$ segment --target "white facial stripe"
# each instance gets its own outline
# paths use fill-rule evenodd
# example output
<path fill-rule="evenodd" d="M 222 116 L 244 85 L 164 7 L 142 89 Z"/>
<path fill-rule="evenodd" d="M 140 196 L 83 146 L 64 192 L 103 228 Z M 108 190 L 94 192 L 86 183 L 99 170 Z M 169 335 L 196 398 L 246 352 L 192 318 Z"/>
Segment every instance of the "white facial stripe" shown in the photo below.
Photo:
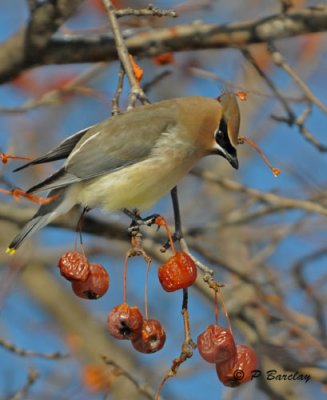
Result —
<path fill-rule="evenodd" d="M 226 150 L 221 147 L 215 140 L 214 142 L 213 149 L 216 150 L 218 150 L 224 154 L 226 154 Z"/>
<path fill-rule="evenodd" d="M 69 156 L 67 160 L 68 161 L 78 152 L 80 151 L 85 144 L 94 139 L 97 135 L 101 133 L 101 131 L 98 131 L 92 135 L 82 143 L 74 149 L 70 155 Z"/>

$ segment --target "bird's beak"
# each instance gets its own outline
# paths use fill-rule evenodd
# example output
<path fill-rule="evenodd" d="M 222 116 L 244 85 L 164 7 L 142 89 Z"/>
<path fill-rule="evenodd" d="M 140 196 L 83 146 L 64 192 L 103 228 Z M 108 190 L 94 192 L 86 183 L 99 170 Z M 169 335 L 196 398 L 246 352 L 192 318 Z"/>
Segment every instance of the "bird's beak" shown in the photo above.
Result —
<path fill-rule="evenodd" d="M 236 154 L 235 156 L 228 154 L 226 154 L 226 158 L 233 168 L 238 169 L 239 167 L 239 162 Z"/>

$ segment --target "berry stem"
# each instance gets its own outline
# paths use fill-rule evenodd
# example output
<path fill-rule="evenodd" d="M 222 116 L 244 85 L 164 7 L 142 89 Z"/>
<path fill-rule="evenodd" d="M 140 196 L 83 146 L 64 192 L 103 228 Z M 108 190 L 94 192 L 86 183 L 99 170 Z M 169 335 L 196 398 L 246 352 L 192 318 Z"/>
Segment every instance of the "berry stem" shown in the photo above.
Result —
<path fill-rule="evenodd" d="M 165 219 L 161 216 L 158 216 L 155 221 L 155 223 L 159 226 L 163 226 L 166 231 L 170 245 L 171 248 L 174 254 L 176 254 L 176 252 L 173 239 Z"/>
<path fill-rule="evenodd" d="M 44 205 L 49 203 L 56 199 L 60 194 L 60 193 L 54 194 L 56 195 L 49 196 L 45 198 L 39 197 L 35 195 L 30 194 L 18 188 L 11 189 L 13 190 L 0 189 L 0 192 L 11 196 L 17 201 L 21 200 L 21 197 L 25 198 L 40 205 Z"/>
<path fill-rule="evenodd" d="M 219 309 L 218 304 L 218 299 L 217 290 L 214 290 L 214 296 L 215 312 L 215 322 L 217 326 L 218 324 L 218 313 Z"/>
<path fill-rule="evenodd" d="M 7 164 L 9 159 L 13 159 L 28 160 L 32 160 L 32 158 L 20 156 L 10 155 L 5 153 L 1 153 L 0 156 L 0 158 L 3 164 Z"/>
<path fill-rule="evenodd" d="M 182 311 L 184 326 L 184 341 L 182 345 L 182 349 L 180 354 L 177 358 L 173 359 L 172 364 L 170 369 L 165 376 L 160 384 L 155 396 L 155 400 L 159 400 L 160 394 L 163 387 L 169 379 L 175 376 L 181 364 L 185 362 L 188 359 L 192 357 L 193 353 L 193 349 L 195 349 L 196 345 L 193 341 L 191 337 L 190 327 L 190 323 L 188 309 L 188 291 L 186 287 L 183 291 Z"/>
<path fill-rule="evenodd" d="M 160 384 L 155 395 L 154 400 L 159 400 L 160 398 L 161 391 L 163 387 L 167 381 L 171 376 L 174 376 L 168 373 L 164 378 Z"/>
<path fill-rule="evenodd" d="M 149 271 L 151 263 L 151 259 L 149 257 L 147 260 L 146 274 L 145 287 L 145 319 L 148 320 L 148 281 Z"/>
<path fill-rule="evenodd" d="M 233 336 L 233 330 L 232 332 L 231 322 L 228 313 L 227 308 L 225 303 L 223 294 L 221 290 L 219 290 L 219 294 L 220 298 L 224 311 L 225 316 L 228 324 L 229 330 L 232 336 Z"/>
<path fill-rule="evenodd" d="M 182 348 L 182 352 L 186 354 L 186 358 L 190 358 L 193 354 L 191 350 L 196 348 L 196 346 L 192 339 L 191 334 L 190 321 L 188 307 L 188 288 L 183 288 L 183 297 L 182 308 L 182 312 L 184 327 L 184 342 Z"/>
<path fill-rule="evenodd" d="M 276 177 L 280 174 L 280 170 L 277 168 L 273 167 L 265 155 L 259 148 L 255 143 L 245 136 L 240 136 L 238 139 L 238 143 L 242 145 L 245 141 L 246 142 L 252 147 L 260 154 L 264 161 L 267 165 L 272 171 L 274 176 Z"/>
<path fill-rule="evenodd" d="M 126 303 L 127 303 L 127 268 L 129 257 L 130 257 L 129 252 L 126 255 L 124 263 L 124 270 L 123 287 L 123 302 Z"/>
<path fill-rule="evenodd" d="M 185 343 L 190 343 L 191 339 L 190 324 L 188 309 L 188 290 L 187 288 L 183 288 L 183 294 L 182 311 L 184 327 L 184 333 Z"/>
<path fill-rule="evenodd" d="M 78 252 L 77 251 L 77 242 L 78 232 L 76 228 L 74 235 L 74 251 Z"/>
<path fill-rule="evenodd" d="M 79 218 L 78 222 L 76 226 L 75 233 L 75 237 L 74 250 L 77 251 L 77 237 L 79 236 L 80 243 L 83 256 L 85 259 L 86 261 L 86 257 L 85 253 L 83 240 L 82 233 L 83 225 L 85 216 L 88 211 L 88 208 L 85 207 L 82 212 Z"/>

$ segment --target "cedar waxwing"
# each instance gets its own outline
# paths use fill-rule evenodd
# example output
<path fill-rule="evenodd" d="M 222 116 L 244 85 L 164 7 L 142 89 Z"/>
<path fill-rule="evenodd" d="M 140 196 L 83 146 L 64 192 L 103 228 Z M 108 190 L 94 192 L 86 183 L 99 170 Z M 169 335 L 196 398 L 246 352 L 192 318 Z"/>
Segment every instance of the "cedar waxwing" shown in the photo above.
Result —
<path fill-rule="evenodd" d="M 70 136 L 47 154 L 30 162 L 15 170 L 17 171 L 31 165 L 66 159 L 64 166 L 47 179 L 29 189 L 27 193 L 35 193 L 50 190 L 48 196 L 55 197 L 50 203 L 42 205 L 34 216 L 14 239 L 6 251 L 13 254 L 25 239 L 77 204 L 89 208 L 100 207 L 110 211 L 126 209 L 136 209 L 143 211 L 150 208 L 164 195 L 172 189 L 183 176 L 187 174 L 197 161 L 210 154 L 217 154 L 226 158 L 234 168 L 238 168 L 236 148 L 239 130 L 240 116 L 238 104 L 234 94 L 227 92 L 221 95 L 218 100 L 195 96 L 161 101 L 150 105 L 141 106 L 125 113 L 110 118 Z"/>

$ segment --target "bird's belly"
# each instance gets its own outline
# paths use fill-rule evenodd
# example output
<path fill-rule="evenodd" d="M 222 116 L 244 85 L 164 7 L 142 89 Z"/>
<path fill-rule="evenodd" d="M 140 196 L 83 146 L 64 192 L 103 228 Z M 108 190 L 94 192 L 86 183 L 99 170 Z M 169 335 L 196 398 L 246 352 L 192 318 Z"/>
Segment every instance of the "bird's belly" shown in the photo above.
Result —
<path fill-rule="evenodd" d="M 188 162 L 184 162 L 176 168 L 171 168 L 158 162 L 154 167 L 153 161 L 149 167 L 147 160 L 140 163 L 129 166 L 103 177 L 93 179 L 85 188 L 84 184 L 79 190 L 78 196 L 80 203 L 91 208 L 96 207 L 100 207 L 112 211 L 124 208 L 137 208 L 142 211 L 151 208 L 157 201 L 174 187 L 177 183 L 188 171 L 191 167 Z"/>

